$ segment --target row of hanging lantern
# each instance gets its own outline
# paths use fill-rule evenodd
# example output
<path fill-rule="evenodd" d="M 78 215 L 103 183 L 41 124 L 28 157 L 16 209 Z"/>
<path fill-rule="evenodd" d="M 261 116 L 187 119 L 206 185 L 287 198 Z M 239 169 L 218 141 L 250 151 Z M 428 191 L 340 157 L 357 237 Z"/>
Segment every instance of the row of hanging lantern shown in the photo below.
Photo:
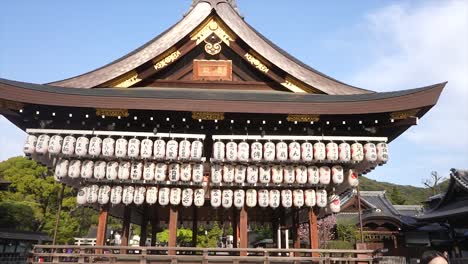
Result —
<path fill-rule="evenodd" d="M 312 207 L 316 206 L 322 208 L 329 206 L 332 212 L 340 212 L 340 201 L 337 195 L 334 194 L 327 198 L 327 191 L 324 189 L 315 190 L 311 189 L 303 190 L 299 189 L 293 190 L 288 189 L 282 190 L 271 190 L 263 189 L 259 190 L 251 189 L 245 190 L 239 189 L 235 190 L 225 189 L 212 189 L 210 195 L 210 202 L 212 207 L 217 208 L 221 207 L 228 209 L 234 206 L 239 209 L 245 206 L 251 208 L 256 207 L 265 208 L 269 207 L 275 209 L 281 206 L 285 208 L 298 207 Z"/>
<path fill-rule="evenodd" d="M 39 154 L 62 154 L 68 156 L 94 156 L 92 157 L 103 156 L 109 158 L 115 157 L 120 158 L 164 159 L 201 160 L 203 153 L 203 142 L 199 140 L 190 141 L 186 139 L 179 141 L 172 139 L 168 141 L 161 139 L 154 140 L 147 138 L 141 140 L 137 137 L 129 138 L 122 137 L 115 139 L 111 137 L 102 138 L 98 136 L 89 137 L 83 136 L 77 138 L 71 135 L 63 137 L 59 135 L 54 135 L 42 134 L 38 136 L 29 134 L 23 149 L 26 155 Z"/>
<path fill-rule="evenodd" d="M 245 183 L 254 185 L 258 183 L 265 184 L 277 184 L 320 185 L 327 185 L 332 183 L 338 185 L 344 182 L 345 178 L 345 171 L 342 166 L 336 165 L 331 167 L 325 166 L 318 167 L 316 166 L 304 166 L 260 165 L 262 166 L 252 165 L 247 166 L 241 165 L 235 165 L 227 164 L 223 165 L 217 164 L 211 164 L 211 183 L 216 184 L 243 184 Z M 351 169 L 347 171 L 347 179 L 351 186 L 355 186 L 357 178 L 355 171 Z"/>
<path fill-rule="evenodd" d="M 275 143 L 269 140 L 263 144 L 258 141 L 250 143 L 243 141 L 239 143 L 233 141 L 225 142 L 218 140 L 213 144 L 213 161 L 245 162 L 276 161 L 283 162 L 287 161 L 298 162 L 338 162 L 351 162 L 349 161 L 359 162 L 364 161 L 384 163 L 388 161 L 388 148 L 387 144 L 382 142 L 375 144 L 370 142 L 363 144 L 356 142 L 351 144 L 344 142 L 340 143 L 332 142 L 325 143 L 320 141 L 313 143 L 307 141 L 302 143 L 295 141 L 288 143 L 281 141 Z"/>
<path fill-rule="evenodd" d="M 113 187 L 106 185 L 98 186 L 97 184 L 80 188 L 77 195 L 77 201 L 78 205 L 93 204 L 97 203 L 101 205 L 109 204 L 116 205 L 120 204 L 129 205 L 133 204 L 138 205 L 145 203 L 152 205 L 157 203 L 162 206 L 166 206 L 171 205 L 176 206 L 181 205 L 185 207 L 189 207 L 193 205 L 201 208 L 205 202 L 205 193 L 204 189 L 193 189 L 169 188 L 165 187 L 161 188 L 154 187 L 114 186 Z"/>
<path fill-rule="evenodd" d="M 177 163 L 172 163 L 168 164 L 164 163 L 142 162 L 136 161 L 132 162 L 128 161 L 112 161 L 72 160 L 62 159 L 57 162 L 55 169 L 55 180 L 60 181 L 63 177 L 90 179 L 93 178 L 99 180 L 133 180 L 138 181 L 140 180 L 162 182 L 166 181 L 177 182 L 193 182 L 199 184 L 203 182 L 203 164 Z"/>

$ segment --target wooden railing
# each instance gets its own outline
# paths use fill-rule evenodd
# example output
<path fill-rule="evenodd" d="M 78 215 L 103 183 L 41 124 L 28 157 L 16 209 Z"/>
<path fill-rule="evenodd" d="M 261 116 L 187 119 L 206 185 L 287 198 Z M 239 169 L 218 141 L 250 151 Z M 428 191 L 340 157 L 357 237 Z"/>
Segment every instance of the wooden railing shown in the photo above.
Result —
<path fill-rule="evenodd" d="M 119 264 L 136 263 L 144 264 L 151 263 L 168 263 L 172 264 L 183 263 L 190 264 L 194 263 L 207 264 L 234 263 L 238 264 L 249 263 L 260 263 L 264 264 L 273 263 L 292 263 L 296 264 L 305 263 L 376 263 L 377 258 L 372 256 L 373 250 L 330 250 L 322 249 L 318 250 L 298 249 L 265 249 L 257 248 L 253 249 L 203 248 L 191 248 L 147 247 L 126 247 L 104 246 L 61 246 L 37 245 L 33 249 L 29 263 L 115 263 Z M 168 252 L 176 252 L 176 255 L 169 255 Z"/>

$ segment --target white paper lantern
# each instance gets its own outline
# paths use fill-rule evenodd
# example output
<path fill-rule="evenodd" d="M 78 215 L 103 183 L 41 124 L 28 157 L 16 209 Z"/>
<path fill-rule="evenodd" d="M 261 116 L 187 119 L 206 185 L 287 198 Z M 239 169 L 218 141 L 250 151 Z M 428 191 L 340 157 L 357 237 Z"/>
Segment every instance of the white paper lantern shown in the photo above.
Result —
<path fill-rule="evenodd" d="M 115 140 L 112 138 L 108 137 L 103 140 L 102 149 L 102 153 L 104 157 L 110 157 L 114 156 L 115 150 Z"/>
<path fill-rule="evenodd" d="M 304 193 L 305 201 L 304 201 L 306 206 L 309 207 L 314 207 L 316 204 L 316 195 L 315 190 L 309 189 L 310 190 L 305 190 Z"/>
<path fill-rule="evenodd" d="M 344 142 L 340 144 L 338 149 L 339 153 L 339 161 L 346 162 L 350 161 L 351 159 L 351 148 L 349 144 Z"/>
<path fill-rule="evenodd" d="M 170 192 L 170 204 L 176 206 L 180 204 L 181 200 L 182 190 L 179 188 L 172 188 Z"/>
<path fill-rule="evenodd" d="M 359 179 L 358 174 L 353 170 L 351 168 L 348 172 L 348 184 L 352 187 L 357 187 L 359 184 Z"/>
<path fill-rule="evenodd" d="M 68 171 L 68 177 L 73 178 L 79 178 L 81 174 L 81 164 L 82 166 L 81 160 L 71 160 L 69 164 Z"/>
<path fill-rule="evenodd" d="M 326 148 L 325 144 L 321 142 L 318 142 L 314 144 L 314 160 L 317 161 L 322 161 L 326 159 Z"/>
<path fill-rule="evenodd" d="M 107 180 L 116 180 L 118 176 L 119 164 L 119 163 L 115 161 L 110 161 L 112 162 L 108 162 L 106 166 L 106 176 Z"/>
<path fill-rule="evenodd" d="M 370 162 L 374 162 L 377 161 L 377 149 L 375 144 L 371 143 L 368 143 L 364 145 L 364 154 L 366 161 Z"/>
<path fill-rule="evenodd" d="M 238 155 L 238 146 L 236 142 L 231 141 L 226 144 L 226 159 L 229 161 L 237 161 Z"/>
<path fill-rule="evenodd" d="M 222 166 L 217 164 L 213 164 L 211 167 L 211 182 L 215 184 L 219 184 L 222 182 L 223 174 L 223 168 Z"/>
<path fill-rule="evenodd" d="M 191 150 L 191 142 L 187 140 L 184 140 L 179 143 L 179 153 L 178 155 L 180 159 L 188 159 L 190 158 Z"/>
<path fill-rule="evenodd" d="M 120 204 L 122 202 L 123 192 L 123 188 L 120 186 L 113 186 L 111 190 L 111 204 L 116 205 Z"/>
<path fill-rule="evenodd" d="M 319 168 L 315 166 L 310 166 L 307 168 L 308 174 L 308 183 L 314 185 L 319 183 L 320 181 L 320 177 Z"/>
<path fill-rule="evenodd" d="M 165 163 L 157 163 L 155 167 L 155 179 L 157 182 L 161 182 L 166 181 L 166 178 L 168 167 Z"/>
<path fill-rule="evenodd" d="M 143 179 L 146 181 L 153 181 L 155 177 L 155 170 L 156 166 L 154 163 L 150 162 L 145 162 L 143 166 Z"/>
<path fill-rule="evenodd" d="M 234 182 L 235 174 L 235 166 L 228 164 L 227 164 L 223 166 L 223 181 L 226 183 L 230 183 Z"/>
<path fill-rule="evenodd" d="M 62 148 L 63 139 L 62 137 L 58 135 L 55 135 L 50 138 L 48 146 L 48 152 L 51 154 L 58 154 L 60 153 Z"/>
<path fill-rule="evenodd" d="M 76 138 L 72 136 L 66 136 L 63 141 L 62 148 L 62 153 L 65 155 L 73 155 L 75 150 Z"/>
<path fill-rule="evenodd" d="M 128 145 L 128 141 L 124 138 L 120 138 L 116 140 L 115 149 L 115 156 L 119 158 L 121 158 L 126 157 L 127 153 Z"/>
<path fill-rule="evenodd" d="M 316 204 L 318 207 L 325 208 L 327 205 L 327 191 L 325 189 L 321 189 L 316 192 Z"/>
<path fill-rule="evenodd" d="M 278 142 L 276 145 L 276 159 L 280 161 L 286 161 L 288 158 L 288 147 L 287 143 L 283 142 Z M 265 159 L 269 161 L 273 159 L 267 159 L 267 157 L 269 157 L 266 152 L 265 153 Z M 265 147 L 268 147 L 269 143 L 268 141 L 265 145 Z M 265 151 L 266 151 L 268 151 L 266 148 Z"/>
<path fill-rule="evenodd" d="M 110 186 L 104 185 L 105 186 L 100 186 L 98 194 L 98 203 L 102 205 L 108 204 L 110 199 L 111 186 L 110 188 Z"/>
<path fill-rule="evenodd" d="M 199 160 L 202 158 L 203 152 L 203 144 L 201 141 L 197 140 L 196 140 L 192 142 L 191 147 L 191 151 L 190 155 L 191 159 L 195 160 Z"/>
<path fill-rule="evenodd" d="M 257 191 L 254 189 L 248 189 L 246 192 L 246 197 L 245 202 L 247 206 L 247 207 L 252 208 L 256 206 L 257 204 Z"/>
<path fill-rule="evenodd" d="M 269 191 L 265 189 L 263 189 L 258 191 L 258 204 L 261 208 L 265 208 L 269 206 Z"/>
<path fill-rule="evenodd" d="M 75 149 L 75 154 L 78 156 L 83 156 L 87 155 L 89 144 L 89 139 L 86 137 L 82 136 L 77 139 Z"/>
<path fill-rule="evenodd" d="M 222 206 L 226 209 L 228 209 L 232 207 L 233 203 L 233 191 L 228 189 L 222 191 Z"/>
<path fill-rule="evenodd" d="M 308 142 L 305 142 L 301 144 L 301 157 L 302 161 L 309 162 L 311 162 L 313 159 L 313 144 Z"/>
<path fill-rule="evenodd" d="M 132 186 L 126 186 L 123 188 L 122 203 L 126 205 L 129 205 L 134 202 L 133 201 L 135 190 L 136 189 Z"/>
<path fill-rule="evenodd" d="M 33 135 L 28 135 L 25 143 L 23 149 L 24 153 L 28 155 L 35 153 L 35 148 L 37 141 L 37 137 Z"/>
<path fill-rule="evenodd" d="M 301 184 L 306 184 L 308 181 L 308 174 L 307 167 L 303 166 L 297 166 L 295 170 L 296 178 L 296 183 Z"/>
<path fill-rule="evenodd" d="M 103 141 L 101 138 L 97 137 L 92 137 L 90 140 L 88 151 L 88 154 L 92 156 L 99 156 L 101 153 L 102 149 L 102 145 Z"/>
<path fill-rule="evenodd" d="M 341 202 L 339 198 L 336 194 L 334 194 L 329 197 L 329 207 L 332 213 L 339 213 L 341 209 Z"/>
<path fill-rule="evenodd" d="M 68 175 L 69 160 L 63 159 L 57 162 L 55 170 L 54 177 L 56 181 L 60 181 L 60 180 Z"/>
<path fill-rule="evenodd" d="M 337 144 L 333 142 L 328 142 L 326 146 L 326 152 L 327 160 L 331 161 L 335 161 L 339 159 L 339 151 L 338 146 Z"/>
<path fill-rule="evenodd" d="M 86 160 L 82 162 L 81 173 L 81 178 L 85 179 L 89 179 L 93 177 L 94 167 L 94 162 L 90 160 Z"/>
<path fill-rule="evenodd" d="M 353 161 L 357 161 L 359 162 L 363 160 L 364 158 L 363 148 L 362 144 L 358 143 L 355 143 L 351 145 L 351 157 Z"/>
<path fill-rule="evenodd" d="M 195 183 L 202 183 L 203 181 L 204 175 L 204 171 L 203 164 L 194 164 L 192 167 L 192 181 Z"/>
<path fill-rule="evenodd" d="M 234 206 L 238 209 L 240 209 L 244 207 L 245 201 L 245 191 L 241 189 L 239 189 L 234 191 Z"/>
<path fill-rule="evenodd" d="M 212 207 L 217 208 L 221 206 L 222 200 L 222 191 L 218 189 L 214 189 L 212 190 L 211 191 L 211 200 L 210 198 L 211 205 Z"/>
<path fill-rule="evenodd" d="M 184 189 L 182 192 L 182 204 L 184 207 L 188 207 L 192 206 L 193 202 L 193 198 L 194 194 L 193 190 L 188 188 L 189 189 Z"/>
<path fill-rule="evenodd" d="M 279 190 L 270 190 L 269 197 L 269 206 L 274 209 L 278 208 L 280 204 L 280 202 L 281 194 Z"/>
<path fill-rule="evenodd" d="M 194 205 L 197 207 L 202 207 L 204 205 L 205 199 L 205 193 L 204 189 L 199 188 L 201 189 L 196 189 L 194 192 Z"/>
<path fill-rule="evenodd" d="M 253 142 L 251 145 L 251 155 L 250 155 L 252 160 L 255 161 L 261 161 L 263 156 L 263 147 L 262 143 L 258 142 Z"/>
<path fill-rule="evenodd" d="M 99 190 L 99 186 L 97 185 L 94 185 L 90 186 L 88 194 L 86 201 L 88 204 L 92 204 L 97 202 Z"/>
<path fill-rule="evenodd" d="M 180 165 L 177 163 L 173 163 L 169 165 L 168 170 L 169 180 L 172 182 L 176 182 L 180 180 Z"/>
<path fill-rule="evenodd" d="M 293 202 L 294 206 L 300 208 L 304 206 L 304 194 L 303 190 L 297 189 L 293 191 Z"/>
<path fill-rule="evenodd" d="M 131 180 L 141 180 L 142 176 L 143 164 L 142 162 L 133 162 L 131 165 L 130 176 Z"/>
<path fill-rule="evenodd" d="M 263 147 L 263 154 L 264 160 L 269 161 L 274 161 L 276 157 L 276 147 L 274 143 L 272 142 L 266 142 Z M 286 152 L 287 150 L 287 145 L 286 147 Z"/>
<path fill-rule="evenodd" d="M 321 166 L 319 170 L 320 180 L 320 184 L 326 185 L 330 183 L 331 179 L 331 172 L 330 168 L 326 166 Z"/>
<path fill-rule="evenodd" d="M 289 159 L 292 161 L 299 161 L 301 158 L 301 145 L 297 142 L 291 142 L 289 145 Z"/>
<path fill-rule="evenodd" d="M 121 162 L 119 165 L 118 175 L 118 179 L 121 180 L 127 180 L 130 178 L 130 174 L 131 164 L 130 162 Z"/>
<path fill-rule="evenodd" d="M 141 141 L 141 145 L 140 154 L 143 159 L 146 159 L 151 158 L 153 149 L 153 141 L 149 139 L 145 139 Z"/>
<path fill-rule="evenodd" d="M 258 181 L 259 174 L 259 170 L 257 166 L 251 165 L 247 167 L 247 174 L 246 172 L 247 179 L 247 183 L 252 184 L 256 184 Z"/>
<path fill-rule="evenodd" d="M 48 153 L 48 149 L 50 138 L 50 136 L 43 134 L 38 137 L 35 149 L 36 153 L 41 154 L 43 155 Z"/>
<path fill-rule="evenodd" d="M 104 161 L 96 161 L 94 165 L 94 178 L 100 180 L 105 178 L 106 176 L 106 162 Z"/>
<path fill-rule="evenodd" d="M 285 166 L 283 169 L 283 173 L 284 183 L 289 184 L 293 184 L 295 181 L 295 171 L 293 166 Z"/>
<path fill-rule="evenodd" d="M 179 146 L 178 142 L 174 140 L 171 140 L 167 142 L 166 147 L 166 158 L 169 159 L 177 159 L 178 155 L 178 150 Z"/>
<path fill-rule="evenodd" d="M 389 157 L 388 145 L 385 143 L 378 143 L 377 146 L 377 160 L 378 162 L 382 162 L 384 163 L 388 161 Z"/>
<path fill-rule="evenodd" d="M 249 156 L 250 148 L 249 144 L 247 142 L 243 141 L 238 144 L 238 160 L 241 161 L 245 162 L 249 160 Z"/>
<path fill-rule="evenodd" d="M 141 186 L 139 187 L 137 187 L 135 191 L 133 200 L 134 204 L 138 205 L 142 205 L 144 203 L 146 194 L 146 188 Z"/>
<path fill-rule="evenodd" d="M 170 199 L 170 194 L 171 190 L 169 188 L 165 187 L 159 189 L 159 193 L 158 197 L 159 203 L 161 206 L 165 206 L 169 205 Z"/>
<path fill-rule="evenodd" d="M 336 165 L 334 167 L 333 165 L 331 172 L 332 176 L 332 180 L 334 184 L 338 185 L 342 183 L 343 183 L 344 179 L 344 171 L 342 166 Z"/>
<path fill-rule="evenodd" d="M 156 204 L 158 196 L 158 191 L 157 187 L 151 186 L 153 187 L 148 187 L 146 193 L 146 203 L 148 203 L 150 205 Z"/>
<path fill-rule="evenodd" d="M 292 191 L 290 190 L 282 190 L 281 193 L 282 206 L 286 208 L 288 208 L 292 207 L 293 202 Z"/>
<path fill-rule="evenodd" d="M 166 143 L 164 140 L 160 139 L 159 139 L 154 142 L 154 158 L 157 159 L 164 159 L 166 155 Z"/>
<path fill-rule="evenodd" d="M 237 165 L 235 168 L 235 182 L 238 184 L 242 184 L 244 183 L 246 179 L 246 175 L 247 167 L 243 165 Z"/>
<path fill-rule="evenodd" d="M 79 189 L 77 196 L 77 204 L 82 205 L 86 204 L 88 195 L 90 191 L 90 188 L 88 187 L 83 187 Z"/>
<path fill-rule="evenodd" d="M 283 170 L 282 166 L 278 165 L 274 165 L 271 169 L 272 175 L 272 182 L 275 184 L 281 184 L 283 181 Z"/>
<path fill-rule="evenodd" d="M 261 165 L 259 169 L 259 179 L 261 183 L 266 184 L 270 183 L 271 181 L 271 170 L 270 166 L 266 165 Z"/>
<path fill-rule="evenodd" d="M 216 160 L 223 160 L 225 157 L 225 145 L 223 142 L 219 141 L 218 141 L 214 143 L 213 148 L 213 158 Z"/>
<path fill-rule="evenodd" d="M 192 175 L 192 168 L 190 164 L 182 164 L 180 168 L 180 180 L 184 182 L 188 182 L 191 181 Z"/>
<path fill-rule="evenodd" d="M 127 153 L 128 157 L 133 158 L 135 158 L 139 156 L 140 148 L 140 140 L 136 138 L 133 138 L 128 141 L 128 148 Z"/>

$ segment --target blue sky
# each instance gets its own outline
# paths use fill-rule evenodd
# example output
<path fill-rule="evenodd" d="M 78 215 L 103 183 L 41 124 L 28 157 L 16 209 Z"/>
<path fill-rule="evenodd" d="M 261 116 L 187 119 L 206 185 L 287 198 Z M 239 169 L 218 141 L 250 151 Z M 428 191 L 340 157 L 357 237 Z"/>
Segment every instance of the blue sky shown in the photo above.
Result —
<path fill-rule="evenodd" d="M 383 181 L 420 186 L 422 179 L 428 177 L 433 169 L 446 176 L 450 168 L 468 168 L 468 63 L 468 3 L 462 0 L 424 1 L 323 1 L 297 0 L 292 1 L 250 0 L 238 0 L 239 7 L 247 22 L 284 49 L 319 71 L 350 84 L 377 91 L 387 91 L 414 88 L 444 81 L 450 81 L 437 106 L 414 127 L 391 144 L 391 160 L 386 166 L 377 168 L 369 177 Z M 178 21 L 190 6 L 191 0 L 161 0 L 129 1 L 117 0 L 45 1 L 20 0 L 2 2 L 2 14 L 0 18 L 0 77 L 28 82 L 44 83 L 77 75 L 101 66 L 133 50 Z M 0 116 L 0 160 L 20 154 L 25 135 Z"/>

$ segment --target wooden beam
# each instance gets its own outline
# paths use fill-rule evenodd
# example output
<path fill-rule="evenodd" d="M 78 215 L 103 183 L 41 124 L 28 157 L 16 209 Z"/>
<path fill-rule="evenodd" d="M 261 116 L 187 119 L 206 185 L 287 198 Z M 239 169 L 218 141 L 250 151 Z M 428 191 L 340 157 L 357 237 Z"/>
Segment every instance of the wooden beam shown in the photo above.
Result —
<path fill-rule="evenodd" d="M 121 242 L 121 246 L 128 246 L 129 239 L 130 233 L 131 213 L 131 207 L 129 206 L 125 206 L 124 209 L 123 221 L 122 230 Z"/>
<path fill-rule="evenodd" d="M 196 247 L 197 245 L 197 241 L 198 223 L 198 208 L 195 206 L 193 206 L 193 210 L 192 225 L 192 247 Z"/>
<path fill-rule="evenodd" d="M 299 231 L 300 227 L 299 222 L 299 210 L 295 209 L 294 208 L 293 219 L 293 225 L 294 239 L 293 248 L 296 249 L 300 249 L 300 242 Z"/>
<path fill-rule="evenodd" d="M 106 241 L 107 222 L 108 220 L 108 207 L 106 206 L 104 206 L 100 208 L 98 223 L 97 234 L 96 245 L 99 246 L 104 246 Z"/>
<path fill-rule="evenodd" d="M 240 213 L 239 222 L 240 222 L 239 227 L 240 225 L 240 248 L 247 248 L 248 246 L 248 215 L 245 206 L 241 209 Z M 240 254 L 242 256 L 247 256 L 247 252 L 243 251 L 241 251 Z"/>
<path fill-rule="evenodd" d="M 317 218 L 317 213 L 315 209 L 313 208 L 309 208 L 309 233 L 310 243 L 311 249 L 318 249 L 319 247 L 318 227 Z M 314 258 L 320 256 L 316 253 L 311 254 Z"/>
<path fill-rule="evenodd" d="M 151 222 L 151 245 L 152 247 L 156 246 L 156 242 L 157 238 L 156 236 L 158 231 L 159 231 L 159 214 L 157 205 L 153 205 L 152 207 Z"/>
<path fill-rule="evenodd" d="M 233 248 L 238 248 L 239 234 L 239 229 L 238 231 L 239 226 L 238 222 L 239 220 L 238 213 L 238 209 L 235 207 L 233 207 L 232 227 L 233 229 Z"/>
<path fill-rule="evenodd" d="M 148 206 L 146 203 L 142 208 L 143 210 L 141 218 L 140 228 L 141 226 L 140 242 L 140 246 L 146 246 L 147 234 L 148 216 L 149 218 L 148 210 Z"/>
<path fill-rule="evenodd" d="M 178 208 L 174 207 L 170 207 L 169 224 L 169 237 L 168 246 L 171 247 L 176 247 L 177 243 L 177 233 L 178 213 Z M 169 255 L 176 255 L 176 251 L 174 250 L 169 250 Z"/>

